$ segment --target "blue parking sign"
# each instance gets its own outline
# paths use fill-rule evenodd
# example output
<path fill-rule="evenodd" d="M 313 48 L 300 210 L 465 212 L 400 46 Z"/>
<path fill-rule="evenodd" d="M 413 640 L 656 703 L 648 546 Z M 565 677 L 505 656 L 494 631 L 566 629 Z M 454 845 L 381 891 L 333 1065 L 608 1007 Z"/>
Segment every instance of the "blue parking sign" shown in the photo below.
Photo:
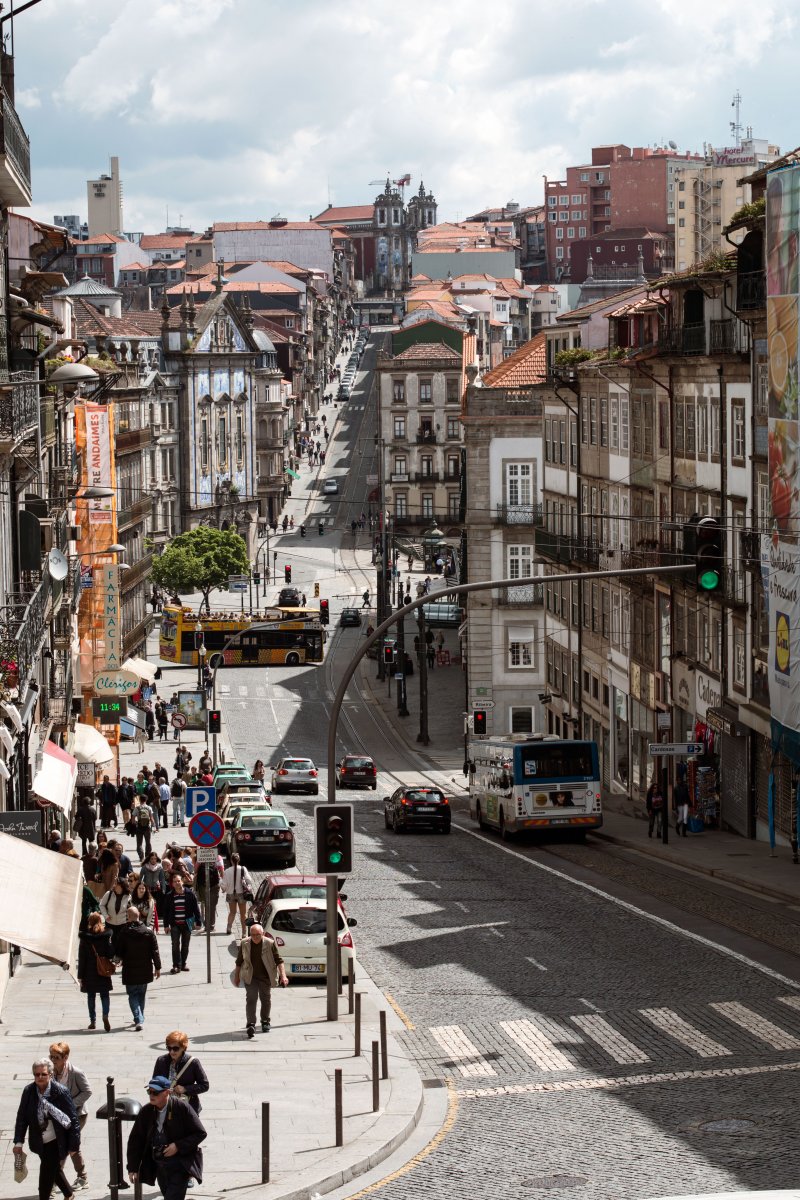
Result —
<path fill-rule="evenodd" d="M 204 786 L 202 787 L 188 787 L 186 793 L 186 818 L 188 819 L 202 812 L 216 812 L 216 788 L 212 786 Z"/>

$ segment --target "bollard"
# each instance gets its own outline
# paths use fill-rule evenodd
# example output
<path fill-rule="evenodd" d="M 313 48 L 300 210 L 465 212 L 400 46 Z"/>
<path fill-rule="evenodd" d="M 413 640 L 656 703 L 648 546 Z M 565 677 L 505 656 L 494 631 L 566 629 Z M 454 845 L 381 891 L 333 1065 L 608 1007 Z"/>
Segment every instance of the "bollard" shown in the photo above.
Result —
<path fill-rule="evenodd" d="M 262 1107 L 261 1134 L 262 1138 L 261 1159 L 261 1184 L 269 1182 L 270 1168 L 270 1149 L 269 1144 L 270 1122 L 270 1107 L 268 1102 L 262 1102 Z"/>
<path fill-rule="evenodd" d="M 340 997 L 343 993 L 342 976 L 342 957 L 341 946 L 337 939 L 337 993 Z"/>
<path fill-rule="evenodd" d="M 335 1143 L 337 1147 L 343 1146 L 343 1121 L 342 1098 L 342 1070 L 338 1067 L 335 1071 L 335 1077 L 334 1081 L 335 1089 Z"/>
<path fill-rule="evenodd" d="M 348 962 L 348 1013 L 352 1014 L 354 1010 L 354 991 L 355 977 L 354 964 L 352 958 Z"/>
<path fill-rule="evenodd" d="M 140 1178 L 138 1174 L 134 1182 L 134 1187 L 133 1200 L 142 1200 L 142 1183 Z"/>
<path fill-rule="evenodd" d="M 372 1090 L 373 1112 L 377 1112 L 379 1108 L 380 1098 L 379 1066 L 379 1043 L 373 1040 L 371 1050 Z"/>
<path fill-rule="evenodd" d="M 388 1054 L 387 1033 L 386 1010 L 381 1010 L 379 1014 L 380 1038 L 381 1066 L 381 1079 L 388 1079 Z"/>
<path fill-rule="evenodd" d="M 113 1077 L 107 1077 L 107 1120 L 109 1151 L 109 1164 L 110 1168 L 109 1191 L 111 1200 L 118 1200 L 119 1186 L 117 1139 L 118 1123 L 116 1117 L 115 1087 Z"/>
<path fill-rule="evenodd" d="M 355 993 L 355 1005 L 354 1056 L 358 1058 L 361 1054 L 361 1009 L 362 993 Z"/>

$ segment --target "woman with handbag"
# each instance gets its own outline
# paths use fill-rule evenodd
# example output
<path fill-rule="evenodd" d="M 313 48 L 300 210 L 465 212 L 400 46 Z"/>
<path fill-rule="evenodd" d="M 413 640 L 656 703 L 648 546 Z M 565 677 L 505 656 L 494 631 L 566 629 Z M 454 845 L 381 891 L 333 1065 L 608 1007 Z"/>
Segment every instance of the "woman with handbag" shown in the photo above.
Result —
<path fill-rule="evenodd" d="M 164 899 L 167 889 L 167 883 L 164 868 L 156 851 L 151 851 L 141 869 L 140 876 L 140 882 L 145 884 L 154 900 L 159 922 L 163 927 L 164 921 Z"/>
<path fill-rule="evenodd" d="M 81 990 L 86 995 L 90 1020 L 88 1030 L 96 1029 L 96 996 L 100 996 L 104 1030 L 110 1031 L 110 994 L 113 988 L 112 976 L 114 950 L 110 934 L 105 930 L 103 916 L 99 913 L 93 913 L 88 916 L 87 931 L 79 933 L 79 944 L 77 972 Z M 109 964 L 112 970 L 108 971 Z"/>
<path fill-rule="evenodd" d="M 246 922 L 246 904 L 253 899 L 253 883 L 250 874 L 240 863 L 240 857 L 237 852 L 230 855 L 230 866 L 225 870 L 222 880 L 222 888 L 227 900 L 228 906 L 227 935 L 231 934 L 238 907 L 242 937 L 246 936 L 247 931 Z"/>
<path fill-rule="evenodd" d="M 204 1069 L 197 1058 L 188 1053 L 189 1038 L 184 1032 L 176 1030 L 166 1035 L 165 1043 L 167 1053 L 158 1057 L 152 1073 L 153 1077 L 163 1076 L 170 1080 L 172 1094 L 186 1099 L 189 1105 L 199 1114 L 201 1110 L 199 1096 L 209 1090 L 209 1081 Z"/>
<path fill-rule="evenodd" d="M 125 880 L 117 879 L 113 885 L 102 897 L 100 901 L 100 911 L 109 930 L 115 947 L 120 930 L 125 928 L 127 921 L 127 909 L 131 903 L 130 888 Z"/>

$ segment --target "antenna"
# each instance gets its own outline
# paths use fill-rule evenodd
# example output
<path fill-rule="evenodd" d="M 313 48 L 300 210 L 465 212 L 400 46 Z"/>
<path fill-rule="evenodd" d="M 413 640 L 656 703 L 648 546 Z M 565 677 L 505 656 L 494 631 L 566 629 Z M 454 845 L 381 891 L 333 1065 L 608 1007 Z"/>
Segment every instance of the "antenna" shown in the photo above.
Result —
<path fill-rule="evenodd" d="M 68 573 L 68 561 L 64 554 L 56 548 L 52 548 L 49 553 L 47 561 L 48 565 L 48 571 L 52 579 L 59 581 L 63 581 L 66 577 Z"/>
<path fill-rule="evenodd" d="M 740 122 L 740 109 L 742 97 L 737 88 L 732 100 L 731 105 L 735 110 L 735 120 L 729 123 L 731 131 L 734 137 L 736 149 L 741 146 L 741 136 L 742 128 Z"/>

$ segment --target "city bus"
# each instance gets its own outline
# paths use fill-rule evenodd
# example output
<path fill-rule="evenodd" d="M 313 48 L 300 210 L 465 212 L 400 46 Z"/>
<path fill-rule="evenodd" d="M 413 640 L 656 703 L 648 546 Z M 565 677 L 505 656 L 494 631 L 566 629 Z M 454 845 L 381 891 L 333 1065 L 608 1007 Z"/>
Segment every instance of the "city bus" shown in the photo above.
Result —
<path fill-rule="evenodd" d="M 205 647 L 205 661 L 210 667 L 258 665 L 317 665 L 322 663 L 325 634 L 320 622 L 318 609 L 274 607 L 261 613 L 247 614 L 222 612 L 200 615 L 190 609 L 168 604 L 162 609 L 159 644 L 159 655 L 164 661 L 191 666 L 198 666 L 200 644 Z"/>
<path fill-rule="evenodd" d="M 471 739 L 469 743 L 469 813 L 482 829 L 495 827 L 503 837 L 524 830 L 540 831 L 557 828 L 573 829 L 582 832 L 602 826 L 602 811 L 598 749 L 595 742 L 559 739 L 553 736 L 524 734 Z"/>

